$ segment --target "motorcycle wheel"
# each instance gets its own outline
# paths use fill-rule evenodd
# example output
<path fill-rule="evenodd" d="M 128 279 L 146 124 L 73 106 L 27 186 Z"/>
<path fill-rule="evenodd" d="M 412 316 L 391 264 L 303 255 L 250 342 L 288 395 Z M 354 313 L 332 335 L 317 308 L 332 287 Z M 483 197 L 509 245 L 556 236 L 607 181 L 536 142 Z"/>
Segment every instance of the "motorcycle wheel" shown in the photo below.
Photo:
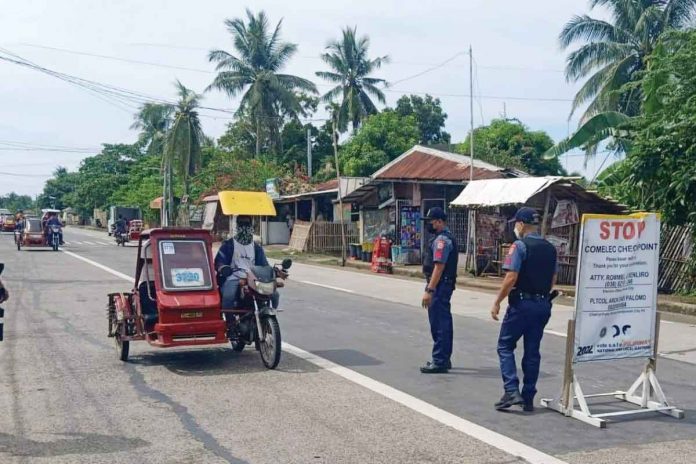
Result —
<path fill-rule="evenodd" d="M 244 349 L 246 345 L 244 342 L 240 341 L 230 341 L 233 351 L 238 352 L 242 352 Z"/>
<path fill-rule="evenodd" d="M 259 343 L 260 353 L 264 366 L 269 369 L 275 369 L 280 360 L 281 354 L 281 336 L 279 324 L 275 316 L 269 316 L 261 318 L 261 331 L 264 336 L 262 340 Z"/>
<path fill-rule="evenodd" d="M 58 244 L 55 240 L 52 245 L 53 251 L 58 251 Z"/>
<path fill-rule="evenodd" d="M 116 345 L 116 348 L 119 360 L 124 361 L 122 362 L 127 362 L 129 353 L 129 340 L 121 340 L 120 327 L 117 327 L 116 332 L 114 337 Z"/>

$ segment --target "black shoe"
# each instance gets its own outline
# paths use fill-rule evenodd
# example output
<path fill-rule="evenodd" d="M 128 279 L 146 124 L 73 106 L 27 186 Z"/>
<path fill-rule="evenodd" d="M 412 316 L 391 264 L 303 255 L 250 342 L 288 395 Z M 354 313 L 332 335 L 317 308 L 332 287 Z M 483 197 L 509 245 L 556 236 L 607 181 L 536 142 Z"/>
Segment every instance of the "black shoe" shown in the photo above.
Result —
<path fill-rule="evenodd" d="M 499 411 L 507 409 L 514 405 L 521 405 L 525 403 L 524 399 L 519 392 L 506 392 L 499 401 L 495 403 L 495 409 Z"/>
<path fill-rule="evenodd" d="M 420 372 L 426 374 L 436 374 L 447 373 L 449 369 L 447 366 L 440 366 L 436 365 L 431 362 L 427 362 L 426 365 L 420 368 Z"/>
<path fill-rule="evenodd" d="M 451 360 L 448 360 L 446 365 L 447 369 L 452 369 L 452 364 Z"/>
<path fill-rule="evenodd" d="M 534 412 L 535 409 L 533 401 L 525 401 L 525 402 L 522 407 L 523 411 L 528 412 Z"/>

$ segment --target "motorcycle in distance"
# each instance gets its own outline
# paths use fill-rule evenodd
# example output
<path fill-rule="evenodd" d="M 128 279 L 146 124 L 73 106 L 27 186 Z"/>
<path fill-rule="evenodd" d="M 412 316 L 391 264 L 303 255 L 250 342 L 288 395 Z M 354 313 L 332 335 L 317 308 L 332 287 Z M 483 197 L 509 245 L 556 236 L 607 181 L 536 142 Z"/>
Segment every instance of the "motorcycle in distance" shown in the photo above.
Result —
<path fill-rule="evenodd" d="M 245 271 L 229 266 L 222 266 L 218 271 L 218 285 L 221 290 L 228 277 L 234 273 L 246 273 L 244 277 L 240 278 L 238 307 L 234 309 L 222 309 L 228 328 L 228 337 L 234 351 L 240 352 L 248 345 L 254 343 L 256 348 L 260 353 L 262 361 L 267 368 L 273 369 L 278 365 L 281 355 L 281 335 L 280 328 L 277 318 L 277 309 L 273 307 L 272 298 L 277 289 L 284 286 L 284 281 L 289 275 L 288 270 L 292 264 L 292 260 L 286 258 L 280 265 L 270 266 L 254 266 L 250 271 Z"/>
<path fill-rule="evenodd" d="M 60 239 L 61 227 L 57 225 L 50 225 L 49 228 L 49 232 L 48 243 L 54 251 L 58 251 L 60 244 Z"/>
<path fill-rule="evenodd" d="M 118 231 L 114 231 L 113 234 L 115 238 L 116 243 L 117 247 L 118 245 L 125 247 L 125 244 L 129 241 L 128 234 L 127 232 Z"/>

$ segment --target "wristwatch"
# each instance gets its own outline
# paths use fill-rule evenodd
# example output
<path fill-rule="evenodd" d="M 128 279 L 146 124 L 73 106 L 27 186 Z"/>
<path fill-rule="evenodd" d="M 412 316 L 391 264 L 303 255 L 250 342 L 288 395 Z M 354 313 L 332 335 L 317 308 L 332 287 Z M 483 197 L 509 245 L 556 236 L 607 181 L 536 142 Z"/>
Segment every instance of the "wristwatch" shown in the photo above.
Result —
<path fill-rule="evenodd" d="M 435 293 L 435 290 L 430 288 L 431 287 L 426 286 L 425 291 L 426 293 L 433 294 Z"/>

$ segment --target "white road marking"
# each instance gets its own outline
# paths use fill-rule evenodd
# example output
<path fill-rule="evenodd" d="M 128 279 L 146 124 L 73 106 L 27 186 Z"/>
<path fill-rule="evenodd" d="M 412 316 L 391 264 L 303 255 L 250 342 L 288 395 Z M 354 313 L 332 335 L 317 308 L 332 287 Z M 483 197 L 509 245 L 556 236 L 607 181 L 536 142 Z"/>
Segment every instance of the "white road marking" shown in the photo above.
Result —
<path fill-rule="evenodd" d="M 440 423 L 453 428 L 491 446 L 513 455 L 524 459 L 531 464 L 566 464 L 565 462 L 529 446 L 455 415 L 417 398 L 364 375 L 306 351 L 287 343 L 283 341 L 283 350 L 317 366 L 333 373 L 424 415 Z"/>
<path fill-rule="evenodd" d="M 96 245 L 96 243 L 91 242 L 87 241 L 82 242 L 87 245 Z"/>
<path fill-rule="evenodd" d="M 338 287 L 323 284 L 317 283 L 310 281 L 299 280 L 298 282 L 310 285 L 317 286 L 329 289 L 353 294 L 356 293 L 355 291 Z"/>
<path fill-rule="evenodd" d="M 106 245 L 110 245 L 113 243 L 105 242 L 101 241 L 103 242 L 99 242 L 99 244 Z"/>
<path fill-rule="evenodd" d="M 428 417 L 442 424 L 450 427 L 504 452 L 524 459 L 530 464 L 567 464 L 566 462 L 498 433 L 448 412 L 424 401 L 357 372 L 320 357 L 287 343 L 283 342 L 283 349 L 287 352 L 301 358 L 310 363 L 381 395 Z M 62 250 L 66 254 L 99 268 L 117 277 L 131 282 L 132 278 L 108 267 L 74 253 Z M 308 282 L 302 282 L 319 286 L 325 285 Z"/>
<path fill-rule="evenodd" d="M 565 333 L 555 331 L 547 329 L 543 332 L 550 334 L 562 337 L 567 337 L 567 334 Z"/>
<path fill-rule="evenodd" d="M 64 253 L 77 259 L 87 263 L 103 270 L 115 276 L 128 281 L 133 281 L 133 278 L 127 275 L 110 268 L 87 258 L 81 256 L 75 253 L 69 252 L 70 251 L 60 250 Z"/>

